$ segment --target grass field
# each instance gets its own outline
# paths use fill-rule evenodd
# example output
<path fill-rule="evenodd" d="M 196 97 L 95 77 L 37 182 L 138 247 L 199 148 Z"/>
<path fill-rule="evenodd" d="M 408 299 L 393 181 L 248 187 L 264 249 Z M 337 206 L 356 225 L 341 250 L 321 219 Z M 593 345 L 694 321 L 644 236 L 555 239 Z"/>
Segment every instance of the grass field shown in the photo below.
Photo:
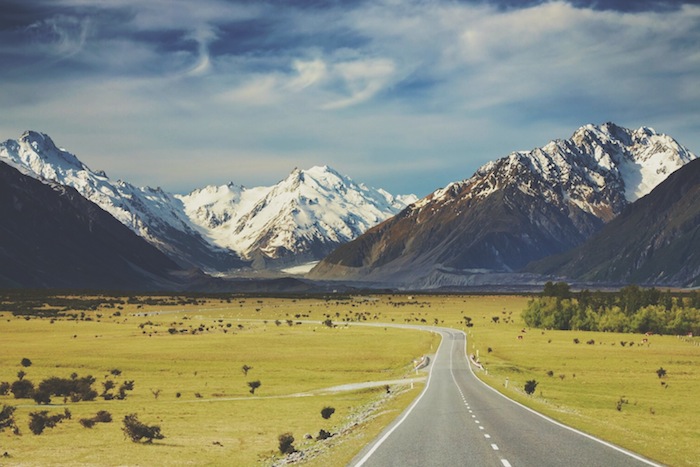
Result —
<path fill-rule="evenodd" d="M 7 313 L 0 314 L 0 381 L 14 381 L 21 369 L 36 383 L 49 376 L 94 375 L 98 392 L 104 380 L 134 380 L 135 387 L 125 400 L 66 403 L 74 417 L 36 437 L 27 428 L 28 413 L 42 409 L 32 402 L 0 395 L 0 403 L 18 406 L 15 416 L 23 434 L 15 437 L 8 429 L 0 434 L 0 454 L 7 451 L 10 457 L 0 459 L 2 465 L 90 464 L 97 465 L 266 465 L 278 458 L 277 435 L 292 432 L 298 448 L 324 447 L 304 465 L 344 465 L 418 394 L 423 385 L 392 387 L 393 397 L 387 397 L 384 387 L 338 393 L 324 393 L 322 389 L 347 383 L 399 379 L 413 374 L 411 361 L 435 350 L 439 342 L 433 334 L 393 329 L 343 326 L 344 320 L 441 325 L 468 331 L 468 352 L 477 354 L 489 373 L 478 376 L 507 395 L 557 419 L 669 465 L 700 465 L 700 348 L 697 341 L 667 336 L 646 336 L 523 329 L 520 314 L 528 299 L 520 296 L 402 296 L 398 295 L 331 300 L 256 298 L 212 300 L 196 305 L 124 305 L 122 309 L 97 309 L 76 320 L 23 319 Z M 160 425 L 166 438 L 149 445 L 136 444 L 123 438 L 121 420 L 127 413 L 136 413 L 144 423 Z M 111 412 L 115 421 L 88 430 L 77 419 L 92 416 L 100 409 Z M 351 426 L 346 434 L 321 442 L 301 439 L 306 432 L 316 436 L 320 429 L 335 431 Z M 524 382 L 533 379 L 539 383 L 533 396 L 525 395 Z M 327 405 L 337 410 L 330 420 L 321 419 L 320 410 Z M 249 393 L 248 381 L 262 382 L 254 395 Z M 54 399 L 50 412 L 63 411 L 62 401 Z M 372 419 L 355 426 L 359 412 Z M 29 368 L 20 367 L 22 357 L 33 361 Z M 663 379 L 655 373 L 661 366 L 668 372 Z M 253 367 L 245 377 L 241 369 L 244 364 Z M 321 323 L 329 318 L 336 325 L 333 329 Z M 465 316 L 470 317 L 474 327 L 465 327 Z M 114 369 L 122 370 L 118 378 L 109 373 Z"/>
<path fill-rule="evenodd" d="M 17 406 L 15 417 L 23 436 L 15 436 L 7 430 L 0 434 L 0 454 L 7 452 L 11 456 L 0 459 L 2 465 L 96 464 L 121 465 L 251 465 L 269 462 L 277 453 L 277 436 L 288 431 L 294 434 L 297 447 L 314 442 L 302 440 L 305 433 L 317 436 L 321 428 L 331 432 L 351 420 L 355 411 L 384 397 L 385 387 L 333 394 L 320 393 L 304 397 L 294 396 L 348 383 L 398 379 L 413 373 L 413 362 L 439 343 L 434 335 L 415 331 L 322 325 L 326 311 L 343 307 L 340 303 L 256 299 L 234 304 L 212 303 L 197 307 L 126 307 L 113 317 L 114 309 L 86 313 L 87 320 L 20 319 L 4 312 L 0 318 L 0 381 L 14 382 L 20 369 L 36 384 L 50 376 L 68 378 L 71 373 L 98 378 L 93 387 L 101 392 L 103 380 L 133 380 L 136 388 L 123 400 L 65 403 L 74 417 L 36 437 L 27 428 L 29 412 L 47 409 L 56 414 L 65 410 L 62 398 L 54 398 L 52 406 L 37 407 L 32 400 L 0 396 L 0 403 Z M 420 392 L 417 386 L 380 406 L 374 415 L 382 417 L 364 425 L 351 436 L 356 446 L 335 448 L 331 458 L 344 464 L 364 444 Z M 165 438 L 150 445 L 135 444 L 123 437 L 121 420 L 128 413 L 137 413 L 142 423 L 160 425 Z M 86 430 L 77 420 L 94 416 L 98 410 L 109 410 L 115 421 Z M 329 420 L 324 420 L 319 413 L 327 405 L 337 410 Z M 260 380 L 261 384 L 253 396 L 249 391 L 248 381 Z M 328 465 L 329 452 L 315 460 L 321 465 Z M 20 364 L 21 358 L 30 358 L 32 365 L 24 369 Z M 244 364 L 252 367 L 246 377 L 241 369 Z M 314 324 L 297 324 L 297 316 Z M 122 371 L 118 378 L 110 373 L 115 368 Z M 340 444 L 331 438 L 326 444 Z"/>

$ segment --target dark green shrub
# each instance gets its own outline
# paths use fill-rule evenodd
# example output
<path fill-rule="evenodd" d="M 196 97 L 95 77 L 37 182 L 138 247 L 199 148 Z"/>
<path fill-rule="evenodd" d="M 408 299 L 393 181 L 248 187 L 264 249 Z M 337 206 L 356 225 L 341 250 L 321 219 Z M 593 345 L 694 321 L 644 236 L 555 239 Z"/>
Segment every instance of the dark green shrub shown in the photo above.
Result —
<path fill-rule="evenodd" d="M 7 395 L 10 391 L 10 383 L 8 382 L 0 382 L 0 396 L 2 396 Z"/>
<path fill-rule="evenodd" d="M 254 381 L 248 382 L 248 386 L 250 387 L 250 393 L 253 394 L 255 393 L 255 390 L 261 386 L 261 382 L 258 380 Z"/>
<path fill-rule="evenodd" d="M 80 420 L 81 425 L 87 428 L 91 428 L 97 423 L 108 423 L 112 422 L 112 417 L 110 413 L 106 411 L 99 411 L 94 417 L 90 418 L 84 418 Z"/>
<path fill-rule="evenodd" d="M 71 419 L 71 413 L 67 408 L 63 414 L 48 415 L 48 411 L 30 412 L 30 418 L 29 427 L 33 434 L 40 435 L 47 428 L 52 428 L 65 419 Z"/>
<path fill-rule="evenodd" d="M 329 419 L 335 411 L 335 408 L 331 407 L 325 407 L 321 410 L 321 414 L 324 419 Z"/>
<path fill-rule="evenodd" d="M 324 440 L 331 437 L 332 435 L 331 433 L 323 429 L 321 429 L 317 438 L 315 439 L 320 440 Z"/>
<path fill-rule="evenodd" d="M 296 452 L 296 450 L 293 445 L 295 439 L 291 433 L 285 433 L 280 435 L 279 435 L 278 439 L 279 443 L 279 449 L 280 453 L 285 454 L 290 454 Z"/>
<path fill-rule="evenodd" d="M 15 407 L 6 405 L 3 404 L 2 408 L 0 411 L 0 432 L 7 428 L 16 428 L 16 426 L 13 414 L 16 409 Z"/>
<path fill-rule="evenodd" d="M 10 387 L 10 391 L 16 399 L 28 399 L 32 397 L 34 392 L 34 384 L 29 380 L 20 379 L 14 382 Z"/>
<path fill-rule="evenodd" d="M 125 416 L 123 422 L 124 425 L 122 429 L 126 436 L 134 442 L 138 442 L 145 438 L 145 443 L 151 443 L 155 439 L 162 439 L 165 437 L 161 432 L 160 426 L 155 425 L 149 426 L 139 421 L 136 414 L 130 414 Z"/>
<path fill-rule="evenodd" d="M 32 364 L 31 360 L 27 358 L 23 358 L 20 363 L 23 367 L 28 367 L 32 365 Z"/>
<path fill-rule="evenodd" d="M 525 392 L 529 395 L 533 394 L 538 384 L 539 383 L 535 380 L 529 380 L 525 383 L 524 388 Z"/>

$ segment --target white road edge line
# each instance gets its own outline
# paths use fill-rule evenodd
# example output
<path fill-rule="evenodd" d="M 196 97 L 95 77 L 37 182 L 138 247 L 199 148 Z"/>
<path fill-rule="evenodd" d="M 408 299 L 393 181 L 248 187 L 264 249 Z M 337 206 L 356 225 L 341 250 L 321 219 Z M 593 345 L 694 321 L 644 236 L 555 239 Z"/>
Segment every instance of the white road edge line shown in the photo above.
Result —
<path fill-rule="evenodd" d="M 656 467 L 663 467 L 663 466 L 641 456 L 601 439 L 559 422 L 524 405 L 510 398 L 487 384 L 479 378 L 476 375 L 469 361 L 469 370 L 476 379 L 487 388 L 509 401 L 542 418 L 560 427 L 568 430 L 606 446 L 648 465 Z M 458 331 L 465 335 L 465 355 L 467 355 L 467 335 L 462 331 Z"/>
<path fill-rule="evenodd" d="M 400 420 L 374 444 L 374 445 L 358 462 L 354 467 L 361 467 L 388 438 L 405 420 L 411 413 L 426 393 L 430 385 L 432 377 L 432 373 L 435 366 L 434 361 L 437 360 L 437 355 L 442 348 L 442 345 L 445 340 L 440 333 L 441 337 L 441 341 L 436 353 L 436 357 L 433 362 L 431 365 L 427 381 L 425 386 L 422 392 L 406 411 Z"/>

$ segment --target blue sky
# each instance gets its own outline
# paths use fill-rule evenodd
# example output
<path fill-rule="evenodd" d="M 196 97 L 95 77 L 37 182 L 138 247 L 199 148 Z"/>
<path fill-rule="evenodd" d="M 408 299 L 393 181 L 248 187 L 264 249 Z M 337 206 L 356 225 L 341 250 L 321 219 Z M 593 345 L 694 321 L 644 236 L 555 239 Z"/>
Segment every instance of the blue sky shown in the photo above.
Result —
<path fill-rule="evenodd" d="M 276 183 L 293 169 L 327 164 L 358 181 L 396 193 L 426 194 L 450 182 L 467 178 L 481 165 L 516 150 L 529 150 L 556 138 L 568 138 L 580 125 L 610 121 L 632 128 L 646 125 L 673 136 L 695 153 L 700 152 L 700 6 L 697 2 L 600 0 L 596 1 L 318 0 L 265 1 L 251 0 L 4 0 L 0 10 L 0 140 L 16 139 L 26 128 L 45 132 L 92 168 L 139 185 L 159 186 L 180 194 L 208 184 L 236 183 L 251 186 Z"/>

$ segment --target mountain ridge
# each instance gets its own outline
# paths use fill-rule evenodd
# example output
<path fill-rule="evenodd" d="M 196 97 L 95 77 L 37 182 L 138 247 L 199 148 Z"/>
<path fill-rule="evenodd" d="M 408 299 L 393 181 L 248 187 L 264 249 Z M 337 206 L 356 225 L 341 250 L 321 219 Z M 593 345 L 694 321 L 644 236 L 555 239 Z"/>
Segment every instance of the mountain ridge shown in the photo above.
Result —
<path fill-rule="evenodd" d="M 266 267 L 278 262 L 283 265 L 295 264 L 301 261 L 316 261 L 339 244 L 360 234 L 362 230 L 394 214 L 416 197 L 394 197 L 382 190 L 374 190 L 353 182 L 327 167 L 298 172 L 296 176 L 318 172 L 335 177 L 339 188 L 357 198 L 357 203 L 345 202 L 346 213 L 327 209 L 311 213 L 301 205 L 289 207 L 296 200 L 287 198 L 286 218 L 272 215 L 258 216 L 269 205 L 281 205 L 272 194 L 282 191 L 278 185 L 246 189 L 231 183 L 216 189 L 220 196 L 212 201 L 212 187 L 205 187 L 186 195 L 174 195 L 157 188 L 144 187 L 139 188 L 120 180 L 112 182 L 103 171 L 93 171 L 73 154 L 57 147 L 48 135 L 28 130 L 17 140 L 8 140 L 0 144 L 0 160 L 39 180 L 58 183 L 75 188 L 84 197 L 100 206 L 129 228 L 168 255 L 183 268 L 197 267 L 212 273 L 226 273 L 245 270 L 251 267 Z M 317 226 L 314 232 L 298 232 L 293 217 L 299 211 L 313 218 L 308 224 Z M 245 223 L 232 226 L 231 219 L 245 216 Z M 235 202 L 236 195 L 246 198 L 248 204 Z M 219 213 L 207 207 L 207 203 L 218 206 Z M 332 221 L 326 222 L 324 216 L 334 214 Z M 224 234 L 237 235 L 235 239 L 225 238 Z M 280 183 L 287 181 L 295 176 L 294 172 Z M 321 199 L 320 195 L 310 195 L 310 199 Z M 236 208 L 241 208 L 242 213 L 235 213 Z M 251 226 L 260 228 L 258 233 Z"/>
<path fill-rule="evenodd" d="M 670 137 L 646 127 L 631 131 L 611 123 L 600 125 L 586 125 L 576 130 L 570 139 L 551 141 L 543 147 L 527 151 L 517 151 L 479 168 L 472 177 L 449 185 L 416 202 L 394 217 L 334 251 L 311 271 L 310 277 L 361 280 L 384 280 L 415 285 L 442 270 L 451 270 L 453 276 L 461 271 L 467 282 L 474 272 L 514 272 L 530 262 L 577 246 L 617 215 L 633 200 L 637 199 L 675 170 L 697 157 Z"/>

